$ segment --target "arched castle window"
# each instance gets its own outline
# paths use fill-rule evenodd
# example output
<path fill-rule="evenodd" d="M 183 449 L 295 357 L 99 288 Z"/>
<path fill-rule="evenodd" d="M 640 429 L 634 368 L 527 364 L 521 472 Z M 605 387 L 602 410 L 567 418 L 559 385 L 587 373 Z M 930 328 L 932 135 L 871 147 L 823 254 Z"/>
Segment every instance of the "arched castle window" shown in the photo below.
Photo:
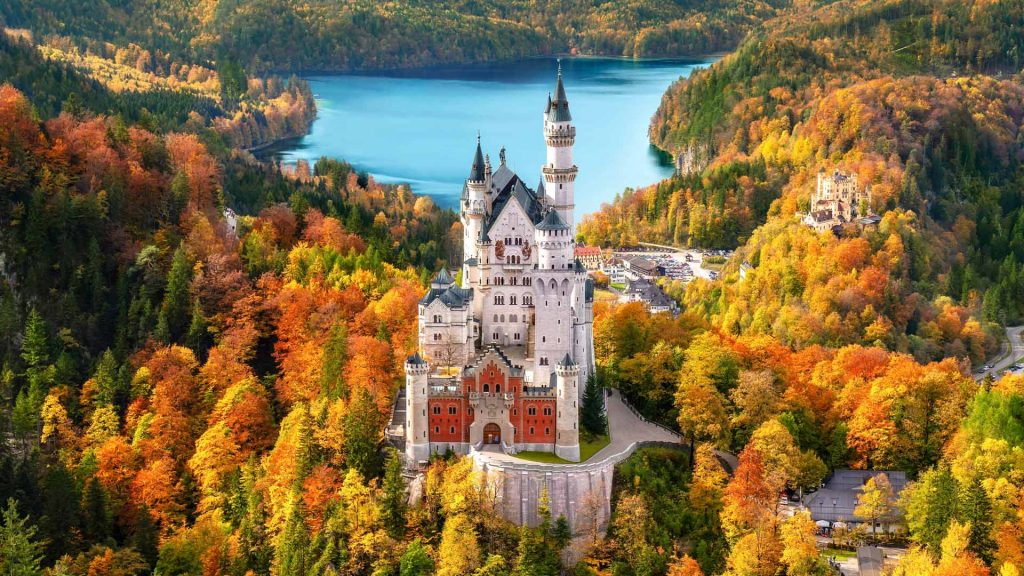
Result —
<path fill-rule="evenodd" d="M 515 295 L 510 295 L 510 299 L 509 300 L 511 305 L 516 305 L 517 303 L 517 296 Z"/>
<path fill-rule="evenodd" d="M 550 407 L 545 407 L 543 410 L 543 415 L 546 416 L 550 416 L 552 412 Z"/>
<path fill-rule="evenodd" d="M 495 384 L 495 393 L 501 393 L 501 385 L 499 384 Z"/>
<path fill-rule="evenodd" d="M 516 314 L 512 314 L 511 316 L 510 314 L 510 322 L 513 323 L 517 323 L 518 321 L 518 317 Z M 515 304 L 514 300 L 512 303 Z"/>
<path fill-rule="evenodd" d="M 485 384 L 487 383 L 483 384 L 483 391 L 484 393 L 488 393 L 489 391 L 489 384 Z"/>
<path fill-rule="evenodd" d="M 531 416 L 535 416 L 536 414 L 536 408 L 531 406 L 532 407 L 528 407 L 527 415 Z"/>
<path fill-rule="evenodd" d="M 433 406 L 432 409 L 433 414 L 438 415 L 442 414 L 441 413 L 441 411 L 440 406 Z"/>

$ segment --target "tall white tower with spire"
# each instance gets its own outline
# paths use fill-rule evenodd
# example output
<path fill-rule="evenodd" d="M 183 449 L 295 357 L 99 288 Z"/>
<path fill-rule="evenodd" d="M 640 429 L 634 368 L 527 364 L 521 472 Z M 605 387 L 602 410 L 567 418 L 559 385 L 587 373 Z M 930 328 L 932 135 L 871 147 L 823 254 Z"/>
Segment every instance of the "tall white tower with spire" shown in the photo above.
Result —
<path fill-rule="evenodd" d="M 547 153 L 546 162 L 542 168 L 542 172 L 545 184 L 545 194 L 548 205 L 556 210 L 564 223 L 574 231 L 574 184 L 577 174 L 577 168 L 573 162 L 572 148 L 575 140 L 575 129 L 573 125 L 568 101 L 563 84 L 560 61 L 554 98 L 550 96 L 544 114 L 544 133 Z"/>

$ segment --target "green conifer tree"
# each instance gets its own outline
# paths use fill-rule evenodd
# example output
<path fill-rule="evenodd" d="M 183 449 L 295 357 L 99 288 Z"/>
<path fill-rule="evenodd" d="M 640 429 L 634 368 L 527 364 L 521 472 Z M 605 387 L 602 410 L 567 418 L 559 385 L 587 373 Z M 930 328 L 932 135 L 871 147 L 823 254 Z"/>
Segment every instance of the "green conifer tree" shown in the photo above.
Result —
<path fill-rule="evenodd" d="M 43 544 L 36 538 L 37 528 L 18 514 L 16 502 L 12 499 L 8 499 L 7 506 L 2 513 L 2 524 L 0 524 L 0 574 L 7 576 L 42 576 L 41 564 Z"/>
<path fill-rule="evenodd" d="M 434 570 L 434 563 L 422 541 L 417 538 L 412 541 L 407 547 L 405 552 L 402 556 L 400 561 L 399 576 L 430 576 Z"/>
<path fill-rule="evenodd" d="M 390 449 L 388 455 L 382 487 L 383 491 L 381 506 L 383 522 L 390 535 L 395 538 L 400 538 L 405 529 L 406 499 L 405 482 L 401 475 L 402 467 L 401 460 L 396 450 Z"/>
<path fill-rule="evenodd" d="M 587 433 L 593 436 L 600 436 L 607 433 L 607 421 L 605 413 L 604 392 L 598 383 L 596 376 L 592 374 L 587 378 L 580 410 L 580 426 Z"/>
<path fill-rule="evenodd" d="M 283 530 L 279 538 L 275 556 L 275 568 L 274 573 L 278 576 L 307 576 L 308 570 L 313 563 L 310 552 L 310 536 L 306 525 L 302 502 L 302 496 L 300 490 L 293 490 L 288 505 L 288 509 Z"/>
<path fill-rule="evenodd" d="M 355 396 L 350 406 L 349 412 L 346 416 L 344 422 L 345 443 L 344 450 L 346 462 L 348 466 L 357 470 L 366 478 L 374 477 L 379 469 L 379 460 L 378 447 L 381 440 L 380 433 L 384 425 L 383 418 L 377 408 L 372 396 L 365 389 L 361 389 Z"/>
<path fill-rule="evenodd" d="M 180 246 L 175 252 L 168 277 L 158 322 L 158 332 L 162 332 L 161 337 L 166 337 L 165 341 L 169 343 L 179 342 L 185 334 L 190 319 L 191 303 L 189 296 L 189 286 L 191 281 L 192 267 L 184 247 Z"/>

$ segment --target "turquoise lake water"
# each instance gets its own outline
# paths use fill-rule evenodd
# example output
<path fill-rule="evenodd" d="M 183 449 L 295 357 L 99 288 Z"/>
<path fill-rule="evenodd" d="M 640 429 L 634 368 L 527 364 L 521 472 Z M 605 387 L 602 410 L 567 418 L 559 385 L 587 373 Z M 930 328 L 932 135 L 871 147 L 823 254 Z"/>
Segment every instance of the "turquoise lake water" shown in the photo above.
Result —
<path fill-rule="evenodd" d="M 312 162 L 323 155 L 343 159 L 385 183 L 408 183 L 416 193 L 431 195 L 440 206 L 455 207 L 469 171 L 478 129 L 484 149 L 497 167 L 499 149 L 505 146 L 509 166 L 534 187 L 545 155 L 542 133 L 542 114 L 548 92 L 554 89 L 557 65 L 553 58 L 473 66 L 450 67 L 369 75 L 308 76 L 320 112 L 308 136 L 283 143 L 263 153 L 289 163 L 303 158 Z M 650 146 L 647 136 L 648 123 L 667 87 L 676 79 L 710 63 L 705 61 L 575 58 L 562 60 L 564 80 L 577 133 L 574 160 L 579 169 L 575 197 L 578 215 L 594 211 L 627 187 L 639 187 L 659 181 L 672 173 L 671 159 Z"/>

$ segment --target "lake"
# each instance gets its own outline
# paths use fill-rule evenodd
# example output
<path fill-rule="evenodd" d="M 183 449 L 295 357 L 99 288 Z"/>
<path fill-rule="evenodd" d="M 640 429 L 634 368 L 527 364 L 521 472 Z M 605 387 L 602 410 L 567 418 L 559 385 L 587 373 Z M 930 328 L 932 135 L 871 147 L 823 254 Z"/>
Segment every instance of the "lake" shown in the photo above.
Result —
<path fill-rule="evenodd" d="M 542 115 L 548 93 L 554 89 L 557 65 L 554 59 L 539 58 L 522 61 L 374 74 L 317 76 L 307 77 L 318 103 L 318 117 L 307 136 L 287 141 L 261 153 L 288 163 L 301 159 L 313 162 L 321 156 L 343 159 L 385 183 L 408 183 L 416 193 L 431 195 L 440 206 L 455 207 L 471 165 L 478 130 L 496 169 L 500 147 L 506 147 L 508 165 L 534 187 L 546 154 L 542 134 Z M 573 158 L 579 169 L 575 196 L 577 216 L 594 211 L 625 188 L 649 185 L 672 174 L 672 159 L 650 145 L 647 136 L 648 123 L 667 87 L 674 81 L 711 62 L 705 61 L 574 58 L 562 60 L 564 80 L 577 135 Z"/>

